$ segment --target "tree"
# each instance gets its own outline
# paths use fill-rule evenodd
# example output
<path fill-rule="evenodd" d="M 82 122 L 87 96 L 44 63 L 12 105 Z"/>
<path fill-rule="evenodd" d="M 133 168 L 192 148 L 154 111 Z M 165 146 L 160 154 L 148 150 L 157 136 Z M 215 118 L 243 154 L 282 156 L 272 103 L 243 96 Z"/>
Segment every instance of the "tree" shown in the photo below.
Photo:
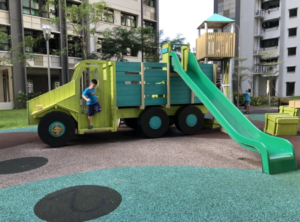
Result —
<path fill-rule="evenodd" d="M 260 56 L 262 61 L 260 64 L 262 67 L 262 73 L 267 79 L 269 83 L 269 91 L 268 95 L 269 99 L 269 106 L 271 106 L 271 96 L 270 89 L 271 87 L 274 91 L 276 96 L 278 97 L 278 93 L 277 92 L 274 83 L 273 85 L 273 80 L 277 77 L 279 73 L 279 69 L 276 69 L 277 66 L 284 63 L 282 61 L 278 61 L 278 59 L 273 59 L 279 57 L 277 50 L 272 50 L 268 51 L 264 51 L 260 52 Z"/>
<path fill-rule="evenodd" d="M 72 35 L 78 39 L 78 44 L 69 44 L 67 48 L 62 50 L 61 53 L 66 53 L 66 50 L 70 50 L 76 47 L 82 47 L 83 59 L 88 59 L 89 56 L 88 51 L 89 41 L 96 35 L 99 28 L 102 25 L 107 21 L 114 21 L 114 15 L 110 13 L 108 9 L 108 5 L 103 1 L 98 2 L 89 4 L 87 0 L 83 0 L 80 5 L 69 5 L 64 1 L 60 1 L 63 3 L 58 4 L 56 0 L 48 0 L 46 6 L 43 10 L 47 10 L 47 7 L 54 6 L 61 9 L 65 18 L 67 22 L 67 27 L 62 27 L 73 33 Z M 53 24 L 59 25 L 62 18 L 58 17 L 54 17 L 49 20 Z"/>
<path fill-rule="evenodd" d="M 157 36 L 155 40 L 155 47 L 159 49 L 162 49 L 163 45 L 169 42 L 171 42 L 171 44 L 182 44 L 185 42 L 186 38 L 181 35 L 183 34 L 177 34 L 175 38 L 171 39 L 170 37 L 164 37 L 163 39 L 164 34 L 164 30 L 160 30 L 157 34 L 156 36 Z M 157 50 L 157 51 L 151 54 L 147 54 L 146 57 L 146 61 L 156 62 L 160 62 L 161 58 L 161 54 L 159 50 Z M 177 46 L 173 48 L 174 51 L 179 52 L 181 51 L 181 47 L 179 46 Z"/>
<path fill-rule="evenodd" d="M 132 28 L 115 27 L 112 29 L 107 29 L 102 32 L 103 37 L 102 48 L 100 53 L 99 58 L 105 60 L 110 60 L 114 58 L 117 61 L 127 61 L 126 56 L 137 56 L 138 52 L 140 51 L 150 54 L 155 50 L 155 35 L 151 27 L 142 28 L 144 27 Z"/>
<path fill-rule="evenodd" d="M 235 77 L 234 75 L 233 80 L 238 82 L 238 88 L 237 101 L 239 101 L 239 93 L 242 92 L 243 92 L 242 89 L 241 84 L 247 79 L 248 75 L 249 74 L 245 71 L 249 71 L 249 68 L 245 66 L 243 66 L 243 62 L 247 60 L 249 58 L 242 58 L 238 57 L 234 59 L 237 61 L 238 61 L 238 66 L 235 66 Z"/>

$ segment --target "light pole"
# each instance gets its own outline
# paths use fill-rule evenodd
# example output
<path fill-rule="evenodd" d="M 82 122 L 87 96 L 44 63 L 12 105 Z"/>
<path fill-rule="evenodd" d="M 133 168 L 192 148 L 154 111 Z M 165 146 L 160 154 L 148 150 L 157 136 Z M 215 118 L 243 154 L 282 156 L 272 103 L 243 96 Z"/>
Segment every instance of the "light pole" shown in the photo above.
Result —
<path fill-rule="evenodd" d="M 46 24 L 45 23 L 42 27 L 45 40 L 46 40 L 47 48 L 48 65 L 48 91 L 51 91 L 51 83 L 50 68 L 49 51 L 49 41 L 51 37 L 51 26 Z"/>

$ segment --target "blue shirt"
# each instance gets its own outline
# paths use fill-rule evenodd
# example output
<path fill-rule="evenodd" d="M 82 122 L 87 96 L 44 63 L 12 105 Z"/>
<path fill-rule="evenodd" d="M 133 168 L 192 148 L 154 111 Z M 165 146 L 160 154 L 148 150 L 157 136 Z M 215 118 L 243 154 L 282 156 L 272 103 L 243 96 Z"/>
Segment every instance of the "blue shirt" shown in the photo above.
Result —
<path fill-rule="evenodd" d="M 83 95 L 89 99 L 91 100 L 89 101 L 87 101 L 87 105 L 92 105 L 97 103 L 98 101 L 97 97 L 96 96 L 96 89 L 92 89 L 86 88 L 82 95 Z"/>
<path fill-rule="evenodd" d="M 246 101 L 251 101 L 249 92 L 245 92 L 244 94 L 245 100 Z"/>

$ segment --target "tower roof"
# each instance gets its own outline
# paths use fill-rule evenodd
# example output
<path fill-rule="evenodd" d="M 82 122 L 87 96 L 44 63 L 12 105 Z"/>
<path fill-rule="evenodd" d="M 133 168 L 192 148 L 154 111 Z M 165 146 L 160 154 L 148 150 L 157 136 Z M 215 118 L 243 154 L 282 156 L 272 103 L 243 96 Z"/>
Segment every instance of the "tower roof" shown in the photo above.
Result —
<path fill-rule="evenodd" d="M 211 29 L 218 29 L 227 28 L 230 24 L 235 22 L 235 20 L 233 20 L 224 16 L 218 14 L 214 14 L 203 22 L 198 28 L 199 29 L 201 29 L 205 27 L 204 23 L 207 23 L 208 28 Z"/>

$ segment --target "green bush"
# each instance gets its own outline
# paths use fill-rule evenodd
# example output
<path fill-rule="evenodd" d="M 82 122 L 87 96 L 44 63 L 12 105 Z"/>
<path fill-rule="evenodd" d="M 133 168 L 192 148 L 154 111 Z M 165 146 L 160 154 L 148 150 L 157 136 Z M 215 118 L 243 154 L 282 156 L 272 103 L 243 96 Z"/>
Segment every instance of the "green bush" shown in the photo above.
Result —
<path fill-rule="evenodd" d="M 17 98 L 16 98 L 18 102 L 17 108 L 21 109 L 22 108 L 26 108 L 26 105 L 27 101 L 32 99 L 41 95 L 41 92 L 35 93 L 33 93 L 27 94 L 21 91 L 19 91 Z"/>

